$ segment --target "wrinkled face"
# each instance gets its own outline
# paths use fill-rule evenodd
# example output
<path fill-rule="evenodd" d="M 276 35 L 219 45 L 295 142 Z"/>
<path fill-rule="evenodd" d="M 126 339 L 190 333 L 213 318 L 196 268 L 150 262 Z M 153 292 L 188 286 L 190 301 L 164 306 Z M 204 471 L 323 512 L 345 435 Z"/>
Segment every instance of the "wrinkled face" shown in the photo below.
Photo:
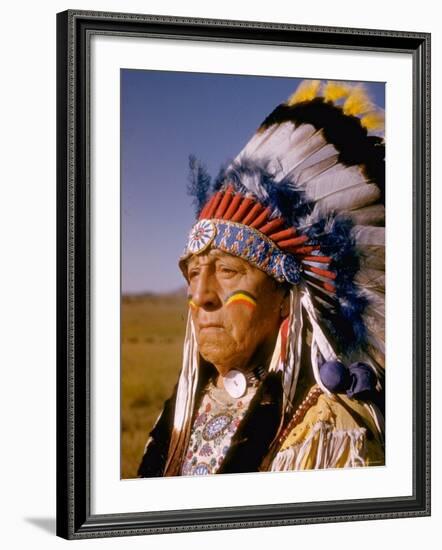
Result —
<path fill-rule="evenodd" d="M 245 371 L 250 370 L 259 365 L 267 365 L 274 347 L 281 322 L 288 313 L 288 297 L 279 285 L 265 273 L 242 259 L 215 249 L 211 249 L 199 255 L 192 256 L 187 262 L 188 294 L 199 350 L 204 359 L 213 364 L 220 374 L 224 375 L 233 368 Z"/>

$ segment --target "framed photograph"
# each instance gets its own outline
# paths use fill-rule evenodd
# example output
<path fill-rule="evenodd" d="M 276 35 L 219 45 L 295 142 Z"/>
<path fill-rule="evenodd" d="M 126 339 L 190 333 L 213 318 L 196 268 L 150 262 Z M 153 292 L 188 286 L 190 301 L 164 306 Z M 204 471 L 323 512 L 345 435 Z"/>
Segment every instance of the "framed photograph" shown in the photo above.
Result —
<path fill-rule="evenodd" d="M 425 33 L 307 26 L 68 10 L 57 15 L 57 25 L 57 535 L 70 539 L 423 516 L 430 514 L 430 35 Z"/>

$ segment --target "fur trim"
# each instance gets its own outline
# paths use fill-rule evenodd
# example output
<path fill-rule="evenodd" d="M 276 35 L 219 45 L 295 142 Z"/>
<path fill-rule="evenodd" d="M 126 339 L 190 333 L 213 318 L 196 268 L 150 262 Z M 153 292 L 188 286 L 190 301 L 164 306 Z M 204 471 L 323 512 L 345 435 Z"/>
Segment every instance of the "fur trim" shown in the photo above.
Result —
<path fill-rule="evenodd" d="M 290 178 L 285 178 L 276 182 L 275 175 L 270 168 L 270 160 L 253 160 L 249 158 L 243 158 L 231 162 L 228 167 L 222 167 L 214 183 L 214 191 L 221 189 L 229 183 L 233 184 L 236 191 L 248 196 L 252 196 L 258 200 L 265 206 L 270 208 L 272 212 L 272 217 L 283 216 L 289 225 L 296 225 L 301 217 L 312 211 L 313 204 L 307 200 L 304 193 L 295 186 Z"/>
<path fill-rule="evenodd" d="M 188 194 L 194 198 L 193 203 L 196 210 L 196 216 L 198 216 L 203 206 L 207 200 L 211 182 L 211 178 L 207 171 L 205 166 L 199 161 L 198 161 L 194 155 L 189 155 L 189 169 L 188 186 L 187 188 Z"/>

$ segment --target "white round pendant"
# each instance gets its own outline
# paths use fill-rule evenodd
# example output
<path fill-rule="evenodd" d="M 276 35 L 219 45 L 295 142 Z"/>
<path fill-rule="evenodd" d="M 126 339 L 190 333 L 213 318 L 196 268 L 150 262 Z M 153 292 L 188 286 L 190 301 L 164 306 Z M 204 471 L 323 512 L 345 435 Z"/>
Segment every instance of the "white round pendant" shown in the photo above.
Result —
<path fill-rule="evenodd" d="M 226 390 L 232 397 L 237 398 L 242 397 L 246 393 L 247 385 L 247 380 L 245 376 L 242 372 L 232 369 L 234 370 L 229 371 L 225 377 L 223 377 L 223 385 Z"/>

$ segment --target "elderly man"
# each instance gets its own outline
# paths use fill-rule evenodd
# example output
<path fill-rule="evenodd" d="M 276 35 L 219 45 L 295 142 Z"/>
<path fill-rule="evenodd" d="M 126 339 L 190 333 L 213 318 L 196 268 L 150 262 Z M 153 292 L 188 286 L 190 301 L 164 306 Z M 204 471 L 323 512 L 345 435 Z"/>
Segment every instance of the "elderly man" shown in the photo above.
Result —
<path fill-rule="evenodd" d="M 202 360 L 200 367 L 203 380 L 199 402 L 196 407 L 193 428 L 181 467 L 180 474 L 237 471 L 256 471 L 277 430 L 281 406 L 280 396 L 271 394 L 275 383 L 270 379 L 260 388 L 260 379 L 264 373 L 272 355 L 281 322 L 288 313 L 287 294 L 283 287 L 267 275 L 244 260 L 216 249 L 212 248 L 189 260 L 186 267 L 189 284 L 189 300 L 197 344 Z M 155 438 L 162 439 L 159 432 L 163 427 L 161 419 L 152 435 L 154 439 L 145 458 L 146 469 L 155 446 Z M 252 422 L 242 422 L 248 410 L 253 410 Z M 243 438 L 247 438 L 247 445 L 239 444 Z M 147 473 L 142 464 L 141 473 Z M 171 404 L 177 399 L 174 395 Z"/>
<path fill-rule="evenodd" d="M 189 314 L 179 381 L 149 436 L 137 475 L 144 477 L 379 465 L 384 464 L 382 383 L 384 363 L 383 293 L 383 140 L 367 132 L 381 116 L 359 88 L 307 80 L 287 102 L 274 109 L 232 164 L 221 172 L 210 193 L 207 176 L 196 170 L 193 190 L 197 200 L 197 217 L 179 264 L 188 285 Z"/>

